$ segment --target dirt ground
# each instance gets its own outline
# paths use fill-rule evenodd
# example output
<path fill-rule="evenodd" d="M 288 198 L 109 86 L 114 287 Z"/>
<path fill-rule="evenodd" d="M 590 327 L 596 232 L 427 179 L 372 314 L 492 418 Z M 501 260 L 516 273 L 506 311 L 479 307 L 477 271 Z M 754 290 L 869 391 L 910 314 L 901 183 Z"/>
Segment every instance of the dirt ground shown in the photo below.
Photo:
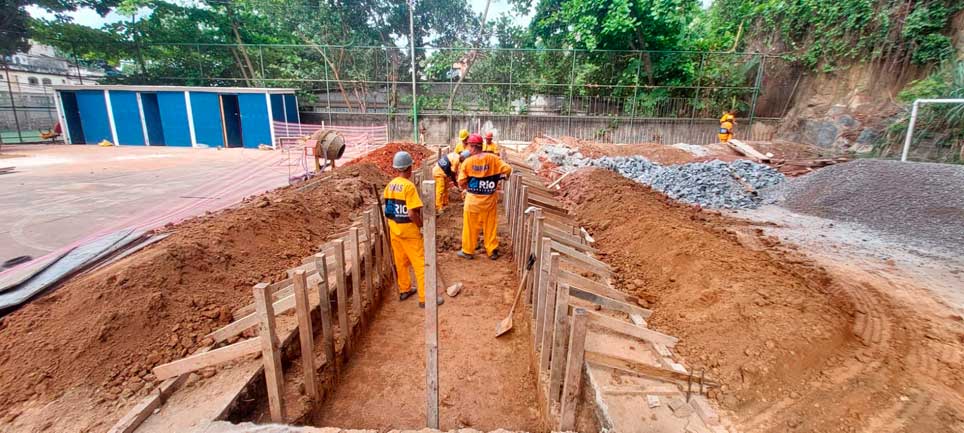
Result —
<path fill-rule="evenodd" d="M 605 260 L 617 268 L 621 289 L 640 295 L 655 311 L 649 326 L 680 337 L 677 352 L 692 369 L 706 368 L 725 385 L 711 396 L 734 417 L 736 430 L 748 432 L 960 432 L 964 427 L 964 373 L 961 362 L 964 325 L 959 316 L 938 313 L 901 302 L 881 279 L 869 278 L 844 264 L 834 268 L 824 268 L 791 246 L 764 235 L 762 229 L 739 220 L 680 205 L 644 187 L 604 170 L 578 172 L 562 183 L 565 199 L 572 203 L 574 212 L 595 238 Z"/>
<path fill-rule="evenodd" d="M 534 377 L 528 369 L 527 338 L 521 312 L 517 311 L 515 329 L 499 339 L 494 338 L 495 327 L 507 312 L 518 281 L 506 256 L 495 262 L 478 255 L 475 260 L 467 261 L 456 256 L 462 225 L 460 204 L 453 194 L 452 207 L 437 220 L 438 257 L 442 278 L 450 285 L 461 281 L 465 286 L 455 299 L 444 294 L 446 303 L 439 307 L 440 424 L 441 430 L 470 428 L 486 431 L 502 428 L 533 432 L 547 431 L 539 416 Z M 419 429 L 425 425 L 424 310 L 420 309 L 415 298 L 400 302 L 395 293 L 388 289 L 382 305 L 355 349 L 332 394 L 303 420 L 309 425 L 375 429 L 381 431 L 392 429 Z M 286 375 L 286 381 L 300 382 L 300 360 L 296 360 Z M 254 419 L 262 423 L 266 417 L 263 409 Z M 505 230 L 502 226 L 502 241 L 505 246 Z"/>
<path fill-rule="evenodd" d="M 284 278 L 284 270 L 300 264 L 301 258 L 315 252 L 328 235 L 344 227 L 355 210 L 373 199 L 370 186 L 384 181 L 383 175 L 371 164 L 340 169 L 330 180 L 319 182 L 303 192 L 294 186 L 261 195 L 238 207 L 198 217 L 169 229 L 174 233 L 166 239 L 109 266 L 69 281 L 62 287 L 5 317 L 0 325 L 0 423 L 5 431 L 104 431 L 127 409 L 158 384 L 149 371 L 156 365 L 180 358 L 210 343 L 201 337 L 230 321 L 232 310 L 251 302 L 251 287 L 257 282 L 269 282 Z M 59 416 L 50 417 L 49 409 L 55 408 Z"/>

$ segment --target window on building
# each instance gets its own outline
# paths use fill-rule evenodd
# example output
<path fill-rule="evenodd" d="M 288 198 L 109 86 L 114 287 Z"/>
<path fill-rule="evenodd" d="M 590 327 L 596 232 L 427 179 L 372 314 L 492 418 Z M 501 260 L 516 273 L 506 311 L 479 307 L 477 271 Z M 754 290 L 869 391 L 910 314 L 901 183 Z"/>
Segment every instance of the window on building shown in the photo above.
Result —
<path fill-rule="evenodd" d="M 42 84 L 47 85 L 51 85 L 52 83 L 51 79 L 47 78 L 43 78 L 42 80 Z"/>
<path fill-rule="evenodd" d="M 32 85 L 36 85 L 40 83 L 36 77 L 29 77 L 28 80 L 28 84 Z"/>

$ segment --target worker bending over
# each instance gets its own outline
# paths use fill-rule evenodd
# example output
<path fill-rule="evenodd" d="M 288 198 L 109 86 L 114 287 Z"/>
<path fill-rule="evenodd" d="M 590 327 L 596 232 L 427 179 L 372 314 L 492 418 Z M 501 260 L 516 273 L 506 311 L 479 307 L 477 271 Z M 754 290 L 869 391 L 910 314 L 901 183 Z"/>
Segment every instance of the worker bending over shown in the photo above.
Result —
<path fill-rule="evenodd" d="M 458 254 L 461 258 L 472 259 L 480 229 L 483 233 L 483 245 L 489 258 L 493 260 L 498 259 L 497 216 L 498 197 L 495 193 L 500 180 L 511 174 L 512 168 L 496 155 L 482 152 L 483 140 L 479 134 L 472 134 L 467 141 L 471 155 L 461 165 L 458 178 L 458 184 L 466 193 L 464 204 L 462 242 L 461 250 Z"/>
<path fill-rule="evenodd" d="M 731 110 L 723 113 L 720 119 L 720 127 L 718 135 L 719 139 L 721 143 L 725 143 L 729 141 L 733 136 L 733 129 L 735 125 L 735 119 L 734 112 Z"/>
<path fill-rule="evenodd" d="M 486 133 L 485 137 L 485 141 L 483 145 L 482 151 L 487 153 L 491 153 L 499 156 L 499 148 L 498 144 L 493 141 L 493 132 L 490 131 Z"/>
<path fill-rule="evenodd" d="M 460 154 L 467 149 L 466 141 L 470 135 L 469 131 L 466 129 L 462 129 L 459 133 L 459 141 L 454 150 L 454 152 Z"/>
<path fill-rule="evenodd" d="M 425 266 L 423 237 L 421 232 L 422 222 L 421 209 L 423 205 L 415 185 L 411 180 L 413 159 L 409 153 L 401 151 L 394 154 L 393 167 L 398 175 L 384 189 L 385 206 L 384 213 L 388 221 L 394 263 L 396 270 L 400 302 L 417 293 L 420 307 L 424 307 L 425 298 L 424 289 L 424 272 Z M 410 269 L 415 273 L 417 288 L 411 287 Z M 439 306 L 445 301 L 440 296 L 438 302 Z"/>
<path fill-rule="evenodd" d="M 436 209 L 440 215 L 448 203 L 448 181 L 450 180 L 458 188 L 457 175 L 461 162 L 470 156 L 470 152 L 466 150 L 459 153 L 452 152 L 439 159 L 437 163 L 433 168 L 433 175 L 435 182 L 435 191 Z"/>

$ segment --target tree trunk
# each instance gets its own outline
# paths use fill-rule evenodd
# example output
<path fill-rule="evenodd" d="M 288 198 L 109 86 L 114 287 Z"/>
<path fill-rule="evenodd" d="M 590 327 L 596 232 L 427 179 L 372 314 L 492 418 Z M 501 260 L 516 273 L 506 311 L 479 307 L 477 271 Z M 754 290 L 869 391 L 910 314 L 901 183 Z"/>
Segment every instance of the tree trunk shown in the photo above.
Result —
<path fill-rule="evenodd" d="M 255 70 L 251 61 L 239 32 L 238 24 L 232 9 L 229 4 L 225 4 L 226 12 L 230 21 L 233 34 L 246 66 L 248 70 L 247 76 L 251 77 L 251 79 L 256 79 L 258 75 Z"/>
<path fill-rule="evenodd" d="M 638 45 L 639 45 L 638 49 L 642 51 L 643 64 L 643 68 L 645 72 L 647 78 L 647 82 L 649 86 L 654 86 L 654 80 L 652 63 L 650 53 L 645 51 L 647 46 L 645 41 L 641 32 L 637 29 L 636 33 L 637 37 Z"/>
<path fill-rule="evenodd" d="M 464 73 L 460 74 L 459 78 L 451 92 L 447 105 L 447 110 L 451 113 L 455 96 L 464 79 L 468 74 L 477 56 L 470 55 L 467 59 Z M 484 10 L 481 23 L 480 35 L 476 44 L 476 48 L 480 46 L 486 41 L 486 27 L 487 15 L 491 1 L 492 0 L 487 0 Z M 469 51 L 471 55 L 472 51 Z"/>
<path fill-rule="evenodd" d="M 324 49 L 314 43 L 305 35 L 299 35 L 304 42 L 312 46 L 323 58 L 332 71 L 335 80 L 340 92 L 349 111 L 353 110 L 353 106 L 344 87 L 339 75 L 339 71 L 334 62 L 331 61 Z"/>

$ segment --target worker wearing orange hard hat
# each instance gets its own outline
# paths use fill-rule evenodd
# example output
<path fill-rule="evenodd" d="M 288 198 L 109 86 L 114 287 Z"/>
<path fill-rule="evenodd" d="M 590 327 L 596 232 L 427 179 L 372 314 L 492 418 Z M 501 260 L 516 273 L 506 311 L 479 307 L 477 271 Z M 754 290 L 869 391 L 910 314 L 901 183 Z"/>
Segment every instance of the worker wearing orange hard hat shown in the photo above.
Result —
<path fill-rule="evenodd" d="M 485 140 L 483 144 L 483 149 L 482 147 L 483 152 L 499 155 L 499 148 L 498 144 L 493 141 L 493 132 L 490 131 L 485 134 Z"/>
<path fill-rule="evenodd" d="M 439 159 L 437 163 L 433 168 L 433 177 L 435 181 L 436 190 L 435 191 L 436 209 L 440 215 L 448 203 L 448 185 L 449 181 L 458 187 L 457 178 L 460 165 L 462 161 L 470 156 L 469 150 L 465 150 L 460 153 L 452 152 Z"/>
<path fill-rule="evenodd" d="M 493 260 L 499 258 L 497 230 L 498 219 L 497 214 L 498 198 L 496 194 L 499 182 L 512 173 L 512 168 L 496 155 L 482 152 L 484 138 L 477 134 L 472 134 L 467 140 L 471 156 L 462 162 L 459 170 L 458 184 L 466 193 L 463 216 L 462 245 L 458 255 L 463 258 L 472 259 L 480 230 L 483 234 L 483 244 L 487 255 Z"/>
<path fill-rule="evenodd" d="M 731 110 L 723 113 L 720 119 L 720 128 L 718 134 L 719 139 L 721 143 L 725 143 L 729 141 L 733 136 L 733 129 L 735 125 L 735 116 L 733 110 Z"/>
<path fill-rule="evenodd" d="M 411 180 L 413 159 L 409 153 L 401 150 L 393 156 L 393 166 L 397 175 L 386 187 L 383 194 L 385 201 L 384 214 L 388 222 L 394 264 L 396 269 L 400 300 L 404 300 L 417 293 L 420 307 L 424 307 L 425 298 L 424 289 L 424 275 L 425 265 L 423 236 L 421 232 L 422 220 L 421 210 L 423 206 L 416 187 Z M 414 273 L 417 287 L 411 288 L 412 282 L 409 274 L 410 270 Z M 441 305 L 444 300 L 440 296 L 437 303 Z"/>
<path fill-rule="evenodd" d="M 459 133 L 459 141 L 456 146 L 454 152 L 460 154 L 465 150 L 467 150 L 466 142 L 470 135 L 469 131 L 466 129 L 462 129 Z"/>

